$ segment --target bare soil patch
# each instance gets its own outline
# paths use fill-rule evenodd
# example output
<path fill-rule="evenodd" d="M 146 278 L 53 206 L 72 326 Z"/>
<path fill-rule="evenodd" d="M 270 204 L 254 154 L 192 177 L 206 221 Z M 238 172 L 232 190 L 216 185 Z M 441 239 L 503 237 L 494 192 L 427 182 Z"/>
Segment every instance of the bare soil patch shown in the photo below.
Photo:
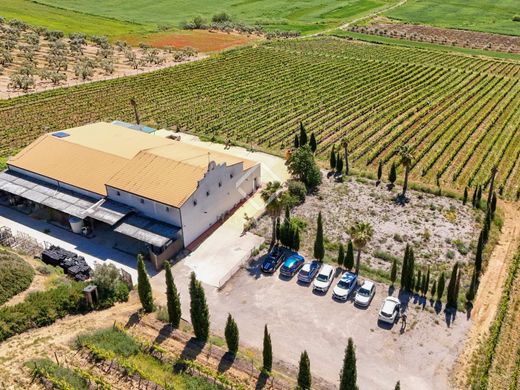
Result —
<path fill-rule="evenodd" d="M 360 178 L 349 177 L 345 183 L 336 183 L 331 180 L 325 179 L 318 192 L 307 197 L 305 203 L 292 210 L 292 215 L 302 218 L 307 224 L 301 240 L 301 252 L 308 257 L 312 257 L 315 236 L 317 215 L 321 211 L 324 223 L 324 230 L 328 261 L 336 260 L 338 243 L 347 244 L 349 239 L 348 228 L 356 221 L 367 221 L 373 226 L 374 236 L 362 256 L 362 263 L 379 270 L 389 271 L 391 266 L 390 256 L 394 256 L 401 260 L 407 243 L 411 244 L 415 251 L 416 261 L 424 266 L 431 266 L 432 271 L 448 270 L 457 261 L 467 266 L 472 260 L 471 252 L 476 245 L 479 229 L 478 219 L 482 217 L 480 212 L 473 210 L 470 205 L 463 205 L 461 201 L 445 197 L 413 191 L 409 191 L 410 202 L 404 207 L 396 204 L 392 199 L 401 191 L 400 187 L 390 191 L 383 185 L 376 187 L 373 181 Z M 269 240 L 271 232 L 271 219 L 265 216 L 253 231 Z"/>
<path fill-rule="evenodd" d="M 520 53 L 520 37 L 454 29 L 439 28 L 430 26 L 399 23 L 389 23 L 387 20 L 379 18 L 367 26 L 353 26 L 349 29 L 355 32 L 412 40 L 416 41 L 463 47 L 511 53 Z"/>
<path fill-rule="evenodd" d="M 250 43 L 261 39 L 261 37 L 254 35 L 247 35 L 235 33 L 229 33 L 207 30 L 191 30 L 193 31 L 167 32 L 156 33 L 148 35 L 143 38 L 131 37 L 124 38 L 131 44 L 137 46 L 141 41 L 149 44 L 153 47 L 162 48 L 168 46 L 178 48 L 193 47 L 199 52 L 204 53 L 218 51 Z"/>

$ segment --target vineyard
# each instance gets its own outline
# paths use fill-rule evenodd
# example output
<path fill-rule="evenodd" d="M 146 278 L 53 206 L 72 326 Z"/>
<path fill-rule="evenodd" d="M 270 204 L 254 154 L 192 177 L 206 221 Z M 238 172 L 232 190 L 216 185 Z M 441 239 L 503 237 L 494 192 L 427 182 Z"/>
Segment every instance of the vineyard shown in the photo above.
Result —
<path fill-rule="evenodd" d="M 134 115 L 128 99 L 135 96 L 142 120 L 159 127 L 173 127 L 224 140 L 228 138 L 279 153 L 290 146 L 301 121 L 309 132 L 315 132 L 319 145 L 317 154 L 326 160 L 332 147 L 344 137 L 348 138 L 351 163 L 360 170 L 375 171 L 380 160 L 387 166 L 396 158 L 397 148 L 406 142 L 415 154 L 411 176 L 416 181 L 458 189 L 488 182 L 491 167 L 498 163 L 499 170 L 497 187 L 508 198 L 517 198 L 520 184 L 520 62 L 473 57 L 430 50 L 370 44 L 333 38 L 311 38 L 296 40 L 276 41 L 257 46 L 225 52 L 206 60 L 146 74 L 35 94 L 0 102 L 0 156 L 7 156 L 26 145 L 42 133 L 100 120 L 132 120 Z"/>

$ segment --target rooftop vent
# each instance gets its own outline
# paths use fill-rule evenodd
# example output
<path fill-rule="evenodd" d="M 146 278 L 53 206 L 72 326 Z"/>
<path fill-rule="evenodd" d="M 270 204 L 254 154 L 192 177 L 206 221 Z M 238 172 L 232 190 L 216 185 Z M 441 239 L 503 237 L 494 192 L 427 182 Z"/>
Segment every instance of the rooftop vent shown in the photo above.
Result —
<path fill-rule="evenodd" d="M 56 132 L 52 134 L 54 136 L 58 138 L 64 138 L 70 136 L 70 134 L 66 132 L 60 131 L 58 132 Z"/>

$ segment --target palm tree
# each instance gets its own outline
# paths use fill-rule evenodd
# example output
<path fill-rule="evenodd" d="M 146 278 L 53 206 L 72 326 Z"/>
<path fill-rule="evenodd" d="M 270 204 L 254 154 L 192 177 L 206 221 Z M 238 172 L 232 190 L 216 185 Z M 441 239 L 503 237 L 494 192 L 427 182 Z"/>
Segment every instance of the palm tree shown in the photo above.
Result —
<path fill-rule="evenodd" d="M 272 237 L 270 246 L 272 247 L 276 241 L 276 221 L 284 207 L 284 203 L 280 194 L 282 186 L 280 182 L 275 181 L 273 182 L 268 182 L 265 188 L 262 190 L 261 195 L 262 199 L 266 204 L 265 208 L 267 213 L 271 217 L 272 221 Z"/>
<path fill-rule="evenodd" d="M 405 197 L 408 185 L 408 181 L 409 171 L 411 168 L 414 158 L 414 157 L 410 149 L 407 145 L 404 145 L 399 148 L 400 162 L 400 164 L 404 166 L 405 168 L 405 178 L 403 187 L 403 191 L 401 195 L 402 198 L 405 199 Z"/>
<path fill-rule="evenodd" d="M 341 143 L 341 147 L 344 149 L 345 161 L 345 172 L 347 176 L 349 173 L 348 151 L 348 139 L 345 137 L 343 137 L 340 143 Z"/>
<path fill-rule="evenodd" d="M 350 228 L 348 232 L 350 235 L 354 246 L 358 251 L 356 263 L 356 273 L 359 274 L 361 252 L 371 240 L 373 236 L 373 229 L 371 224 L 367 222 L 363 222 L 357 221 Z"/>

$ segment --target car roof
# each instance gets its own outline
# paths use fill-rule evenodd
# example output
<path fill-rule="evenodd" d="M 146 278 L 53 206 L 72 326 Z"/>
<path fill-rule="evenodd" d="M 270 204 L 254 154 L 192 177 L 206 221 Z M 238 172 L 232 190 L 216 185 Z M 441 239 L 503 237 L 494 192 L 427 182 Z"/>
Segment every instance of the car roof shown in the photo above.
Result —
<path fill-rule="evenodd" d="M 320 271 L 320 273 L 326 273 L 331 272 L 329 271 L 333 270 L 333 267 L 332 266 L 328 264 L 324 264 Z"/>
<path fill-rule="evenodd" d="M 362 285 L 362 288 L 370 289 L 374 286 L 374 282 L 367 280 L 365 280 Z"/>
<path fill-rule="evenodd" d="M 284 262 L 284 265 L 289 265 L 294 263 L 300 260 L 303 260 L 303 257 L 299 255 L 291 255 L 291 256 L 287 258 Z"/>
<path fill-rule="evenodd" d="M 356 278 L 357 276 L 356 274 L 347 271 L 342 275 L 341 280 L 346 282 L 350 282 Z"/>

